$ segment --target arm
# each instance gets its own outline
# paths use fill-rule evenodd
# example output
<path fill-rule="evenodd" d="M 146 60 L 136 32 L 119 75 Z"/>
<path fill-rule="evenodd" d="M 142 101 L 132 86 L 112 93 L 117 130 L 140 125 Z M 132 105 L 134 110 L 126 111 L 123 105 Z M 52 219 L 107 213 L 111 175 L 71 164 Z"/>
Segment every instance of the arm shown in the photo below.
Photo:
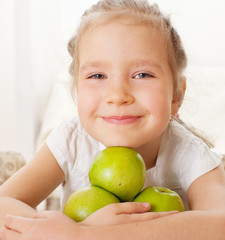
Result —
<path fill-rule="evenodd" d="M 36 214 L 36 210 L 23 202 L 13 198 L 9 197 L 0 197 L 0 227 L 3 225 L 4 221 L 5 215 L 10 214 L 12 214 L 16 216 L 32 217 Z"/>
<path fill-rule="evenodd" d="M 162 240 L 168 239 L 191 240 L 213 240 L 224 240 L 225 232 L 225 176 L 222 167 L 218 167 L 210 172 L 198 178 L 190 187 L 188 193 L 189 200 L 192 211 L 188 211 L 150 220 L 126 224 L 102 226 L 87 226 L 70 221 L 68 224 L 64 224 L 66 220 L 64 215 L 58 215 L 54 217 L 50 216 L 44 216 L 40 219 L 37 220 L 33 219 L 29 221 L 26 219 L 20 219 L 16 217 L 7 217 L 5 228 L 0 230 L 0 236 L 4 236 L 4 240 L 13 239 L 9 237 L 16 233 L 18 238 L 12 238 L 15 239 L 24 239 L 23 237 L 31 236 L 33 232 L 39 233 L 34 240 L 45 236 L 49 240 L 53 239 L 55 240 L 63 238 L 57 238 L 61 233 L 57 229 L 58 225 L 63 226 L 64 239 L 70 240 L 74 239 L 91 240 L 112 240 L 116 239 L 125 240 L 125 239 L 134 240 L 138 239 L 147 240 L 153 239 Z M 6 228 L 12 228 L 10 230 Z"/>
<path fill-rule="evenodd" d="M 111 240 L 119 238 L 121 240 L 126 239 L 133 240 L 138 239 L 147 240 L 152 239 L 163 240 L 168 239 L 191 240 L 220 240 L 225 239 L 225 174 L 222 166 L 219 167 L 200 177 L 195 181 L 192 184 L 189 189 L 188 194 L 189 203 L 192 210 L 148 221 L 114 226 L 96 227 L 91 227 L 88 229 L 89 235 L 94 237 L 91 239 L 104 239 Z"/>
<path fill-rule="evenodd" d="M 27 164 L 3 184 L 0 188 L 0 226 L 1 226 L 5 215 L 9 213 L 11 214 L 29 217 L 32 217 L 36 212 L 35 207 L 43 200 L 62 182 L 64 178 L 64 174 L 56 161 L 54 157 L 46 145 L 44 145 L 34 158 L 34 159 Z"/>
<path fill-rule="evenodd" d="M 216 240 L 225 239 L 225 174 L 222 166 L 219 167 L 200 177 L 195 181 L 192 184 L 189 189 L 188 194 L 189 203 L 192 210 L 173 215 L 155 219 L 155 220 L 117 226 L 107 226 L 103 229 L 99 228 L 93 228 L 89 229 L 92 233 L 97 232 L 96 239 L 104 239 L 104 236 L 108 236 L 107 240 L 119 238 L 120 240 L 127 239 L 129 233 L 129 240 L 138 239 L 146 240 L 152 239 L 163 240 L 167 239 L 174 240 L 172 239 L 212 240 L 212 239 Z"/>

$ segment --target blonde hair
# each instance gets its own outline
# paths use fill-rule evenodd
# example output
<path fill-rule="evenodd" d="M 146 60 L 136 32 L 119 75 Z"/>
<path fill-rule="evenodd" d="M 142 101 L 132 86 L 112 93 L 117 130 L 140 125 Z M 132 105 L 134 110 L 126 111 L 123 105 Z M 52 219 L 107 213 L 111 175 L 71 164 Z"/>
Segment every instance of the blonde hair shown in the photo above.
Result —
<path fill-rule="evenodd" d="M 149 4 L 148 0 L 101 0 L 96 4 L 95 4 L 83 14 L 79 28 L 77 29 L 77 33 L 72 37 L 68 44 L 68 50 L 72 58 L 72 62 L 70 66 L 70 73 L 72 76 L 72 83 L 71 92 L 74 97 L 75 93 L 75 89 L 77 85 L 77 78 L 79 70 L 79 48 L 82 37 L 89 29 L 113 20 L 123 19 L 127 19 L 133 24 L 142 24 L 159 29 L 167 45 L 168 59 L 173 74 L 174 82 L 174 98 L 179 101 L 181 96 L 183 96 L 183 80 L 184 78 L 183 73 L 187 65 L 187 57 L 179 35 L 172 25 L 169 17 L 162 14 L 157 4 Z M 180 119 L 176 118 L 174 119 L 184 126 L 195 135 L 203 140 L 209 147 L 213 147 L 213 144 L 205 136 L 192 126 L 189 126 Z M 132 18 L 134 22 L 130 21 Z"/>
<path fill-rule="evenodd" d="M 150 5 L 147 0 L 101 0 L 96 4 L 95 4 L 83 14 L 79 28 L 77 29 L 77 33 L 72 37 L 68 44 L 68 50 L 73 60 L 70 66 L 70 73 L 73 79 L 71 91 L 73 96 L 75 94 L 75 90 L 77 83 L 77 77 L 79 70 L 79 46 L 82 39 L 83 34 L 90 28 L 114 19 L 124 18 L 133 19 L 135 24 L 142 24 L 149 25 L 152 27 L 158 28 L 161 32 L 166 41 L 167 45 L 169 62 L 174 78 L 174 96 L 179 98 L 180 88 L 182 77 L 183 72 L 186 67 L 187 63 L 187 58 L 180 38 L 177 32 L 173 27 L 169 18 L 163 15 L 160 11 L 158 5 L 154 4 Z"/>

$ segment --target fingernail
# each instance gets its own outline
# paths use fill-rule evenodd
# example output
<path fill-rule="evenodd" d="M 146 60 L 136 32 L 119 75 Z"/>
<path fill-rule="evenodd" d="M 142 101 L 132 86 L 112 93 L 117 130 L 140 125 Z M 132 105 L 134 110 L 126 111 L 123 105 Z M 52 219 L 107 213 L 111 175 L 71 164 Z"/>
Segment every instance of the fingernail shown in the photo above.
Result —
<path fill-rule="evenodd" d="M 169 212 L 173 213 L 180 213 L 180 211 L 174 210 Z"/>
<path fill-rule="evenodd" d="M 146 208 L 149 208 L 150 206 L 151 205 L 147 202 L 144 202 L 143 204 L 142 202 L 142 206 Z"/>

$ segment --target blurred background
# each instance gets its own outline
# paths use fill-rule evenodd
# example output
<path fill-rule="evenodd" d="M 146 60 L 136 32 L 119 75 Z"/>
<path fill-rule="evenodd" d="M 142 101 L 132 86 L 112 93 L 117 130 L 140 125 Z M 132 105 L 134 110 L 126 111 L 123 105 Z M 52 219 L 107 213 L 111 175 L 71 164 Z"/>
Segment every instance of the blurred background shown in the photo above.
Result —
<path fill-rule="evenodd" d="M 61 121 L 76 114 L 76 108 L 70 96 L 69 88 L 70 78 L 68 71 L 69 65 L 71 60 L 67 52 L 67 42 L 76 30 L 80 17 L 85 9 L 97 1 L 93 0 L 85 0 L 79 1 L 71 0 L 0 0 L 0 151 L 16 151 L 22 153 L 28 162 L 44 141 L 49 132 Z M 215 143 L 215 151 L 225 153 L 225 32 L 224 28 L 225 18 L 225 2 L 221 0 L 188 0 L 155 0 L 151 3 L 157 3 L 165 14 L 170 15 L 173 23 L 181 37 L 187 52 L 189 63 L 186 73 L 187 79 L 187 94 L 180 112 L 180 117 L 202 131 Z"/>

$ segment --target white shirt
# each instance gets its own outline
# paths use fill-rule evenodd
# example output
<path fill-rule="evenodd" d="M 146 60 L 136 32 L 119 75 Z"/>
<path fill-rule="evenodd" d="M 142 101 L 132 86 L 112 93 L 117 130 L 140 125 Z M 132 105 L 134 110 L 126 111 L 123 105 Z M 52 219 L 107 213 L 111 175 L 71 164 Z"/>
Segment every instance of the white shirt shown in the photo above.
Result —
<path fill-rule="evenodd" d="M 169 188 L 176 191 L 181 197 L 187 210 L 188 209 L 187 196 L 187 192 L 192 182 L 202 175 L 217 167 L 221 163 L 222 157 L 210 150 L 206 144 L 199 138 L 194 135 L 183 126 L 174 120 L 168 126 L 164 134 L 161 142 L 158 156 L 155 167 L 154 167 L 146 171 L 146 180 L 143 189 L 149 186 L 160 186 Z M 88 175 L 90 164 L 96 155 L 106 147 L 90 136 L 83 128 L 78 118 L 73 118 L 72 120 L 66 121 L 59 125 L 47 138 L 47 144 L 65 175 L 65 183 L 62 188 L 63 192 L 61 199 L 62 208 L 70 195 L 70 194 L 80 188 L 90 185 Z"/>

